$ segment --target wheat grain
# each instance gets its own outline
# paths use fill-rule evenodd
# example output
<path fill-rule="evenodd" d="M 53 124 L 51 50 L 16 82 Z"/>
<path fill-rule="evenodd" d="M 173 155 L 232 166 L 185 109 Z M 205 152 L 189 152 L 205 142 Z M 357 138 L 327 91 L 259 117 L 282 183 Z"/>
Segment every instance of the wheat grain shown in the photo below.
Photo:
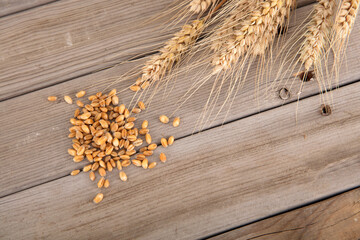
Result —
<path fill-rule="evenodd" d="M 71 104 L 73 103 L 73 101 L 71 97 L 69 96 L 64 96 L 64 99 L 66 103 Z"/>
<path fill-rule="evenodd" d="M 165 115 L 160 115 L 159 118 L 160 122 L 167 124 L 169 122 L 169 118 Z"/>
<path fill-rule="evenodd" d="M 207 11 L 207 10 L 215 4 L 217 0 L 192 0 L 189 5 L 190 9 L 190 12 L 198 13 Z"/>
<path fill-rule="evenodd" d="M 80 170 L 73 170 L 71 173 L 72 176 L 74 176 L 80 173 Z"/>
<path fill-rule="evenodd" d="M 180 124 L 180 118 L 179 117 L 175 117 L 173 121 L 173 125 L 174 127 L 178 127 Z"/>
<path fill-rule="evenodd" d="M 81 97 L 85 96 L 86 92 L 83 90 L 78 92 L 77 91 L 76 96 L 77 98 L 81 98 Z"/>
<path fill-rule="evenodd" d="M 102 201 L 103 199 L 103 194 L 102 193 L 98 193 L 93 200 L 93 202 L 97 204 L 98 203 Z"/>
<path fill-rule="evenodd" d="M 49 102 L 50 100 L 52 102 L 57 100 L 57 97 L 55 96 L 50 96 L 47 98 Z"/>
<path fill-rule="evenodd" d="M 159 158 L 161 162 L 165 163 L 167 159 L 166 155 L 164 153 L 160 153 Z"/>
<path fill-rule="evenodd" d="M 307 29 L 304 42 L 301 49 L 300 54 L 300 60 L 305 67 L 305 71 L 309 71 L 312 66 L 317 63 L 317 61 L 321 60 L 321 56 L 327 43 L 329 37 L 331 26 L 331 18 L 334 12 L 335 2 L 334 0 L 319 0 L 315 7 L 315 11 L 311 21 Z"/>

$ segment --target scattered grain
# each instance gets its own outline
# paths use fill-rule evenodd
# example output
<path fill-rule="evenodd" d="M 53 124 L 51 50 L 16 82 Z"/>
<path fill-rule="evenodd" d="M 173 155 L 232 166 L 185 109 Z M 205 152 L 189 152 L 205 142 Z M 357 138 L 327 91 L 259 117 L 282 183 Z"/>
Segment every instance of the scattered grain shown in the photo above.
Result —
<path fill-rule="evenodd" d="M 169 118 L 167 116 L 163 115 L 162 114 L 159 118 L 160 122 L 165 123 L 163 124 L 167 124 L 169 122 Z"/>
<path fill-rule="evenodd" d="M 126 180 L 127 182 L 127 175 L 124 173 L 126 172 L 120 171 L 119 175 L 121 180 L 125 182 Z"/>
<path fill-rule="evenodd" d="M 161 162 L 165 163 L 167 161 L 167 157 L 166 157 L 165 153 L 160 153 L 160 156 L 159 157 Z"/>
<path fill-rule="evenodd" d="M 166 139 L 165 138 L 161 138 L 161 142 L 162 146 L 166 148 L 167 146 L 168 148 L 168 143 Z"/>
<path fill-rule="evenodd" d="M 50 96 L 46 99 L 49 99 L 47 100 L 53 102 L 57 100 L 57 97 L 55 96 Z"/>
<path fill-rule="evenodd" d="M 78 92 L 77 91 L 76 96 L 77 98 L 81 98 L 81 97 L 85 96 L 86 92 L 83 90 Z"/>
<path fill-rule="evenodd" d="M 102 193 L 98 193 L 93 200 L 93 202 L 97 204 L 98 203 L 102 201 L 103 199 L 103 194 Z"/>
<path fill-rule="evenodd" d="M 69 96 L 64 96 L 64 99 L 66 103 L 71 104 L 73 103 L 73 101 L 71 97 Z"/>
<path fill-rule="evenodd" d="M 181 118 L 177 117 L 173 120 L 173 127 L 178 127 L 180 124 L 180 119 Z"/>
<path fill-rule="evenodd" d="M 71 173 L 72 176 L 74 176 L 80 173 L 80 170 L 73 170 Z"/>

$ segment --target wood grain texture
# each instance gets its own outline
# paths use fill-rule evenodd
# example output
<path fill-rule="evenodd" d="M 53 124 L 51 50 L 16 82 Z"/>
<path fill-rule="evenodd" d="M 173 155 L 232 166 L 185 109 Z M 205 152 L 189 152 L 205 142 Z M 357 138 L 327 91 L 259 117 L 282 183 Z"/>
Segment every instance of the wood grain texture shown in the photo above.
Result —
<path fill-rule="evenodd" d="M 94 0 L 84 1 L 64 0 L 0 19 L 0 67 L 1 71 L 0 82 L 0 100 L 44 87 L 110 66 L 140 54 L 145 54 L 150 50 L 157 49 L 165 39 L 169 38 L 169 29 L 162 32 L 160 22 L 150 28 L 144 24 L 144 20 L 149 20 L 152 16 L 163 11 L 171 3 L 167 0 L 154 1 L 130 0 L 122 1 L 114 0 L 110 1 Z"/>
<path fill-rule="evenodd" d="M 56 0 L 0 0 L 0 17 L 1 17 L 22 11 L 32 8 L 40 6 L 45 4 L 54 2 Z"/>
<path fill-rule="evenodd" d="M 149 19 L 164 11 L 171 1 L 165 0 L 156 1 L 132 0 L 119 1 L 115 0 L 107 1 L 97 0 L 77 1 L 73 0 L 66 0 L 52 3 L 45 6 L 0 19 L 0 67 L 1 71 L 0 80 L 0 100 L 3 100 L 74 78 L 115 64 L 135 56 L 144 54 L 158 49 L 174 30 L 170 28 L 164 29 L 163 25 L 168 19 L 161 19 L 149 21 Z M 309 3 L 309 0 L 301 0 L 298 4 Z"/>
<path fill-rule="evenodd" d="M 85 76 L 80 78 L 19 97 L 5 101 L 0 103 L 0 113 L 2 117 L 2 122 L 0 140 L 0 151 L 3 155 L 4 164 L 0 166 L 0 181 L 10 182 L 0 188 L 0 196 L 6 195 L 65 176 L 78 165 L 73 163 L 67 153 L 67 149 L 71 146 L 71 141 L 66 138 L 70 126 L 69 119 L 76 108 L 63 102 L 51 103 L 46 101 L 47 96 L 56 95 L 61 99 L 66 93 L 73 96 L 75 92 L 84 88 L 91 94 L 108 86 L 115 79 L 111 79 L 146 61 L 142 59 L 132 63 L 124 64 L 112 69 Z M 212 83 L 207 84 L 200 90 L 187 102 L 183 106 L 177 114 L 182 118 L 181 128 L 166 128 L 157 120 L 160 114 L 170 115 L 177 106 L 177 100 L 184 95 L 189 85 L 195 80 L 189 76 L 175 82 L 174 89 L 168 97 L 160 94 L 155 98 L 148 111 L 141 113 L 140 119 L 149 119 L 154 139 L 158 144 L 161 137 L 171 134 L 178 138 L 190 135 L 194 129 L 194 125 L 197 120 L 205 102 Z M 256 68 L 252 68 L 243 89 L 239 93 L 225 121 L 231 121 L 251 115 L 267 109 L 272 108 L 297 99 L 296 92 L 300 83 L 298 79 L 294 79 L 293 88 L 288 90 L 294 90 L 290 99 L 286 101 L 279 99 L 277 90 L 271 93 L 269 98 L 256 100 L 254 96 L 254 81 L 256 74 Z M 360 50 L 360 46 L 356 40 L 360 35 L 360 26 L 356 25 L 349 43 L 349 49 L 353 50 L 348 53 L 348 70 L 342 74 L 341 83 L 344 84 L 359 79 L 360 62 L 356 53 Z M 306 84 L 302 92 L 302 97 L 309 96 L 318 92 L 318 87 L 315 81 Z M 128 104 L 133 96 L 131 92 L 126 91 L 120 94 L 121 101 Z M 224 123 L 224 112 L 206 127 L 211 127 Z M 112 85 L 119 89 L 129 85 L 134 80 L 129 80 Z M 310 7 L 298 12 L 300 23 Z M 19 162 L 27 161 L 27 168 L 19 168 Z M 296 107 L 288 113 L 288 117 L 295 117 Z M 262 85 L 259 94 L 264 95 L 266 86 Z M 317 115 L 320 103 L 312 108 Z M 302 109 L 301 102 L 297 108 Z M 40 165 L 43 171 L 38 171 Z M 216 106 L 215 111 L 221 107 Z M 226 96 L 222 95 L 222 99 Z"/>
<path fill-rule="evenodd" d="M 255 239 L 268 240 L 274 239 L 281 240 L 300 240 L 304 239 L 311 240 L 352 240 L 360 238 L 360 189 L 359 188 L 317 203 L 298 209 L 246 226 L 228 232 L 212 238 L 212 240 L 230 240 L 228 239 L 249 240 Z"/>
<path fill-rule="evenodd" d="M 91 201 L 98 191 L 86 174 L 64 177 L 0 199 L 2 222 L 0 226 L 0 236 L 5 239 L 42 238 L 63 239 L 75 238 L 82 239 L 117 238 L 126 239 L 192 239 L 202 237 L 282 211 L 359 185 L 360 153 L 360 100 L 357 94 L 360 90 L 360 82 L 333 91 L 336 107 L 332 115 L 323 118 L 314 108 L 319 102 L 318 96 L 302 100 L 298 115 L 298 124 L 294 124 L 294 117 L 289 117 L 289 113 L 295 109 L 295 103 L 271 110 L 200 133 L 179 140 L 171 147 L 166 150 L 168 162 L 148 171 L 132 166 L 126 169 L 129 179 L 126 183 L 120 181 L 115 173 L 108 177 L 112 185 L 109 189 L 101 190 L 105 195 L 103 202 L 99 205 L 94 205 Z M 39 162 L 38 171 L 47 174 Z"/>

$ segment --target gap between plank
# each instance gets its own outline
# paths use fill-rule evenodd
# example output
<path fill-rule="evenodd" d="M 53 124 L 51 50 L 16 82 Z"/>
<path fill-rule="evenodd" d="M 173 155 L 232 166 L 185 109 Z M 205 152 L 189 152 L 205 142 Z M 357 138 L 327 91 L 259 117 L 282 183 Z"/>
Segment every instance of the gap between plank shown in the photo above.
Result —
<path fill-rule="evenodd" d="M 297 206 L 284 211 L 283 211 L 266 216 L 250 222 L 248 223 L 237 226 L 217 233 L 198 239 L 201 240 L 210 239 L 214 237 L 219 236 L 225 233 L 227 233 L 240 228 L 259 222 L 274 217 L 293 211 L 324 201 L 332 198 L 360 188 L 360 185 L 353 187 L 340 192 L 336 193 L 317 199 Z M 263 234 L 261 235 L 249 238 L 250 239 L 248 240 L 257 238 L 269 234 Z M 297 230 L 297 228 L 293 228 L 295 229 L 290 229 L 293 230 Z"/>
<path fill-rule="evenodd" d="M 53 3 L 60 1 L 61 0 L 55 0 L 48 2 L 44 3 L 31 7 L 30 7 L 20 10 L 13 12 L 0 16 L 0 18 L 6 17 L 17 14 L 30 10 L 40 7 Z"/>

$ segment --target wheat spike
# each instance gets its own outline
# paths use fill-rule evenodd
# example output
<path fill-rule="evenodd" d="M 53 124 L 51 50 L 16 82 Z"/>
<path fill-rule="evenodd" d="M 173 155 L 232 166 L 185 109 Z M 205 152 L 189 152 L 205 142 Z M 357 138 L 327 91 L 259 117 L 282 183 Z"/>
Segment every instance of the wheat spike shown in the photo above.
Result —
<path fill-rule="evenodd" d="M 217 73 L 223 70 L 230 69 L 232 64 L 238 61 L 239 58 L 245 54 L 258 55 L 264 54 L 266 49 L 270 46 L 274 39 L 278 29 L 280 27 L 285 23 L 285 18 L 288 14 L 288 12 L 294 4 L 293 0 L 266 0 L 263 2 L 258 3 L 258 8 L 248 16 L 233 30 L 233 34 L 227 37 L 226 43 L 221 47 L 225 49 L 213 59 L 212 63 L 215 65 L 213 73 Z"/>
<path fill-rule="evenodd" d="M 166 43 L 164 47 L 160 50 L 160 54 L 153 56 L 150 60 L 146 62 L 144 67 L 142 69 L 142 75 L 141 79 L 137 80 L 136 85 L 144 87 L 149 85 L 145 83 L 147 82 L 157 81 L 165 75 L 166 71 L 170 70 L 174 63 L 179 60 L 184 53 L 194 44 L 204 28 L 204 20 L 195 20 L 190 24 L 184 25 L 180 31 L 176 33 L 174 37 Z"/>
<path fill-rule="evenodd" d="M 190 12 L 197 13 L 204 12 L 210 8 L 210 7 L 214 5 L 217 0 L 192 0 L 189 5 L 190 7 Z"/>
<path fill-rule="evenodd" d="M 335 5 L 335 0 L 319 0 L 315 7 L 315 12 L 307 29 L 304 42 L 300 51 L 300 60 L 304 65 L 305 71 L 309 71 L 313 64 L 321 59 L 321 55 L 324 49 L 329 38 L 330 31 L 331 27 L 331 17 L 333 16 Z"/>
<path fill-rule="evenodd" d="M 355 21 L 358 10 L 360 0 L 343 0 L 342 4 L 341 4 L 339 12 L 336 18 L 335 25 L 334 27 L 336 32 L 337 38 L 341 39 L 345 39 L 349 36 Z"/>

